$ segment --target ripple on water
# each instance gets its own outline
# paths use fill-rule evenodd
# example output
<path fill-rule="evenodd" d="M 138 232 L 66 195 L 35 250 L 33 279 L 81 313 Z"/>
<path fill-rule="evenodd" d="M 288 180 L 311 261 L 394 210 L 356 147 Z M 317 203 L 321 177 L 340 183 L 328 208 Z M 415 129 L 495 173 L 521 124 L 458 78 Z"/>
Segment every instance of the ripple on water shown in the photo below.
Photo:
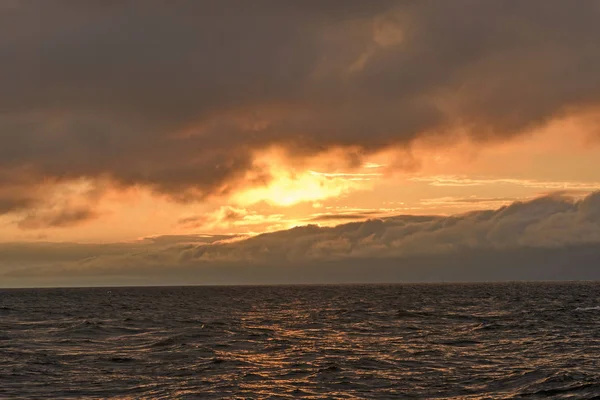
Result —
<path fill-rule="evenodd" d="M 585 399 L 600 395 L 599 287 L 596 283 L 509 284 L 435 285 L 386 285 L 239 287 L 127 288 L 99 289 L 61 289 L 7 290 L 0 292 L 0 398 L 38 399 L 71 398 L 144 398 L 148 399 L 243 398 L 420 398 L 469 399 L 542 398 Z"/>

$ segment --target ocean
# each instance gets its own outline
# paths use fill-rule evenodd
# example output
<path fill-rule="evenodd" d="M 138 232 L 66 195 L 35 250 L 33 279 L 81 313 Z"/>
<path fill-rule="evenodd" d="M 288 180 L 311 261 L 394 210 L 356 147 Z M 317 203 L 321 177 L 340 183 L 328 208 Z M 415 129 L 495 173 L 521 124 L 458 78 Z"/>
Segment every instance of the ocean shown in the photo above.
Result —
<path fill-rule="evenodd" d="M 600 283 L 586 282 L 558 283 L 516 283 L 376 285 L 68 288 L 62 289 L 0 289 L 0 398 L 5 399 L 366 399 L 600 399 Z"/>

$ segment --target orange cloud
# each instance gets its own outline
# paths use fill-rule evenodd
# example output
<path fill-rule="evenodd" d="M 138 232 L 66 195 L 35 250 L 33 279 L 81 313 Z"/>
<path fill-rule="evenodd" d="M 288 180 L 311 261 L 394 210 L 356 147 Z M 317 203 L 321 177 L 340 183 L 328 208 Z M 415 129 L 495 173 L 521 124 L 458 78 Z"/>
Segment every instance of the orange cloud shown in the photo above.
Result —
<path fill-rule="evenodd" d="M 370 181 L 380 178 L 383 174 L 370 171 L 364 172 L 362 167 L 354 168 L 352 172 L 340 172 L 339 170 L 348 166 L 347 154 L 344 154 L 343 150 L 335 149 L 315 157 L 298 160 L 289 157 L 286 151 L 276 148 L 272 148 L 266 151 L 257 153 L 254 165 L 259 165 L 261 171 L 267 171 L 270 178 L 266 184 L 253 187 L 242 188 L 231 196 L 231 201 L 237 204 L 250 205 L 263 201 L 278 206 L 289 206 L 304 202 L 313 202 L 340 196 L 353 190 L 370 188 Z M 312 170 L 320 168 L 331 168 L 332 172 L 323 172 Z"/>

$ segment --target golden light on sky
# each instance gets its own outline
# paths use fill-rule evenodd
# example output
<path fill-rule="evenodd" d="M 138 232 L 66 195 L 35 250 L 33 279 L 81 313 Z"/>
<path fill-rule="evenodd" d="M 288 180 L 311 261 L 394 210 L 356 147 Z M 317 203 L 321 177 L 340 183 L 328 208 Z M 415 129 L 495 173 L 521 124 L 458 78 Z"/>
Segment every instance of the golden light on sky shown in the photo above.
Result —
<path fill-rule="evenodd" d="M 581 118 L 569 118 L 558 120 L 524 138 L 497 143 L 482 149 L 466 140 L 441 145 L 425 140 L 410 147 L 376 153 L 357 165 L 350 165 L 343 150 L 335 149 L 318 157 L 296 160 L 279 148 L 257 153 L 254 161 L 268 177 L 264 182 L 242 187 L 227 195 L 201 201 L 179 202 L 141 186 L 136 188 L 123 188 L 104 181 L 81 179 L 44 187 L 45 205 L 36 210 L 4 215 L 0 239 L 4 241 L 22 240 L 104 242 L 131 240 L 150 235 L 195 233 L 212 234 L 234 233 L 253 234 L 312 223 L 331 225 L 349 221 L 403 214 L 450 214 L 479 209 L 496 208 L 517 200 L 525 200 L 556 191 L 566 191 L 578 196 L 600 189 L 600 159 Z M 75 219 L 91 205 L 94 212 L 80 222 L 71 224 L 69 218 Z M 66 206 L 72 213 L 60 213 Z M 59 224 L 58 217 L 66 220 Z"/>
<path fill-rule="evenodd" d="M 186 2 L 168 7 L 159 3 L 146 4 L 134 15 L 122 3 L 102 6 L 35 3 L 3 8 L 0 23 L 0 88 L 0 243 L 148 243 L 145 238 L 214 236 L 221 240 L 305 227 L 288 235 L 365 220 L 365 230 L 410 216 L 455 215 L 481 210 L 500 210 L 513 204 L 538 204 L 537 198 L 583 199 L 600 189 L 600 59 L 598 47 L 600 9 L 591 2 L 555 2 L 546 7 L 535 1 L 518 3 L 506 9 L 493 1 L 457 5 L 376 1 L 323 4 L 275 2 L 268 7 L 241 2 L 235 8 L 216 2 Z M 358 257 L 371 239 L 328 240 L 311 251 L 324 252 L 327 245 Z"/>
<path fill-rule="evenodd" d="M 536 306 L 525 300 L 527 313 L 520 313 L 511 304 L 551 289 L 560 305 L 539 303 L 541 314 L 562 313 L 576 321 L 599 310 L 600 278 L 600 0 L 295 0 L 207 0 L 147 1 L 0 0 L 0 317 L 15 321 L 15 332 L 0 332 L 0 346 L 15 344 L 8 390 L 16 393 L 43 369 L 53 381 L 70 361 L 70 347 L 102 346 L 74 362 L 96 363 L 105 376 L 89 373 L 92 396 L 172 392 L 170 396 L 227 396 L 265 386 L 267 394 L 315 395 L 365 391 L 348 380 L 352 371 L 371 380 L 388 395 L 396 389 L 379 381 L 419 352 L 412 348 L 387 359 L 365 359 L 364 346 L 358 346 L 356 357 L 345 357 L 337 344 L 349 334 L 365 346 L 379 337 L 382 354 L 401 342 L 407 321 L 430 333 L 440 329 L 434 318 L 447 320 L 452 334 L 463 330 L 478 340 L 448 340 L 417 335 L 442 355 L 489 347 L 499 331 L 485 329 L 497 322 L 530 318 Z M 590 383 L 584 366 L 572 364 L 581 386 L 565 380 L 565 372 L 544 362 L 529 383 L 516 367 L 514 388 L 495 372 L 485 391 L 501 397 L 550 393 L 594 395 L 600 381 Z M 281 338 L 309 342 L 309 361 L 296 346 L 276 341 L 273 313 L 293 322 Z M 450 318 L 438 300 L 417 304 L 436 291 L 440 299 L 453 297 L 469 318 Z M 84 392 L 67 379 L 63 388 L 36 382 L 33 391 L 76 396 Z M 298 358 L 307 374 L 282 373 L 278 360 Z M 336 323 L 345 330 L 330 329 L 332 346 L 319 346 L 315 359 L 312 343 Z M 191 375 L 177 366 L 177 352 L 192 350 Z M 124 371 L 142 372 L 148 382 L 132 386 Z M 163 355 L 180 380 L 155 368 Z M 23 332 L 43 338 L 22 351 Z M 463 287 L 483 295 L 479 312 Z M 273 375 L 274 379 L 247 368 L 252 362 Z M 140 341 L 147 341 L 147 357 L 140 353 Z M 453 388 L 457 398 L 472 391 Z M 586 341 L 570 340 L 572 350 Z M 426 392 L 442 395 L 437 385 Z M 241 371 L 243 380 L 227 379 Z M 107 313 L 97 319 L 97 306 Z"/>
<path fill-rule="evenodd" d="M 331 168 L 335 166 L 344 164 L 339 151 L 321 155 L 318 159 L 307 159 L 296 165 L 288 160 L 283 150 L 271 150 L 257 155 L 254 161 L 255 165 L 261 166 L 261 172 L 267 175 L 266 183 L 240 190 L 232 196 L 231 201 L 236 204 L 245 205 L 251 205 L 264 201 L 275 206 L 291 206 L 303 202 L 313 202 L 338 196 L 361 187 L 368 181 L 381 175 L 377 173 L 356 172 L 350 173 L 328 172 L 313 171 L 309 168 Z"/>

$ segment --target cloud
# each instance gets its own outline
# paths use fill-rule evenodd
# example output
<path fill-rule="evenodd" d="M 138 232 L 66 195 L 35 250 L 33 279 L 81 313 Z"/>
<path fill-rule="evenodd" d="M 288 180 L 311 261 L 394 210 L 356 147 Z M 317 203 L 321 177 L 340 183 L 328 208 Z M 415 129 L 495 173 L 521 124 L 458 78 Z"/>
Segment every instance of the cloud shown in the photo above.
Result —
<path fill-rule="evenodd" d="M 31 208 L 38 204 L 39 204 L 40 196 L 39 189 L 35 182 L 29 180 L 24 177 L 16 177 L 6 171 L 0 170 L 0 217 L 4 214 L 10 213 Z"/>
<path fill-rule="evenodd" d="M 0 215 L 22 209 L 29 208 L 34 204 L 34 200 L 30 198 L 11 195 L 7 195 L 0 198 Z"/>
<path fill-rule="evenodd" d="M 485 209 L 496 208 L 500 206 L 509 204 L 516 201 L 522 200 L 522 199 L 511 197 L 488 197 L 490 198 L 473 196 L 465 197 L 459 197 L 448 196 L 439 198 L 421 199 L 419 203 L 421 206 L 430 207 L 450 207 L 456 209 L 464 208 L 465 209 Z M 557 195 L 556 191 L 548 194 L 553 195 Z M 562 193 L 567 197 L 568 193 Z M 589 191 L 584 194 L 589 194 Z"/>
<path fill-rule="evenodd" d="M 473 196 L 468 197 L 444 197 L 440 198 L 430 199 L 421 200 L 421 204 L 434 205 L 443 205 L 447 204 L 456 205 L 484 204 L 503 203 L 508 203 L 516 201 L 518 199 L 510 197 L 484 198 Z"/>
<path fill-rule="evenodd" d="M 108 243 L 103 244 L 85 243 L 54 243 L 50 242 L 6 243 L 0 243 L 0 273 L 13 270 L 14 271 L 46 271 L 51 274 L 55 271 L 60 276 L 60 270 L 75 269 L 81 273 L 81 266 L 97 263 L 100 269 L 91 268 L 88 273 L 92 275 L 101 275 L 103 270 L 118 269 L 112 272 L 118 274 L 119 264 L 110 266 L 110 260 L 132 259 L 138 267 L 146 268 L 146 264 L 143 260 L 146 255 L 150 259 L 157 259 L 161 257 L 156 254 L 168 254 L 172 253 L 176 256 L 179 252 L 198 245 L 216 243 L 225 243 L 243 237 L 238 235 L 164 235 L 160 236 L 153 236 L 130 242 Z M 170 267 L 166 263 L 163 267 Z M 108 265 L 103 263 L 108 261 Z"/>
<path fill-rule="evenodd" d="M 362 208 L 336 207 L 327 207 L 328 212 L 314 213 L 308 218 L 301 220 L 301 221 L 309 223 L 315 222 L 318 223 L 324 223 L 328 225 L 337 221 L 338 223 L 345 220 L 356 220 L 379 219 L 386 219 L 398 215 L 399 212 L 405 212 L 409 207 L 393 208 L 380 208 L 376 209 Z"/>
<path fill-rule="evenodd" d="M 137 244 L 144 244 L 148 243 L 154 245 L 160 245 L 203 244 L 207 244 L 225 241 L 240 237 L 242 235 L 211 235 L 191 234 L 189 235 L 164 235 L 152 236 L 144 238 Z"/>
<path fill-rule="evenodd" d="M 97 218 L 98 214 L 94 210 L 86 208 L 75 208 L 73 209 L 62 209 L 51 211 L 35 211 L 31 212 L 18 221 L 17 225 L 23 229 L 36 229 L 54 227 L 67 227 L 76 225 L 89 220 Z"/>
<path fill-rule="evenodd" d="M 0 217 L 4 214 L 9 216 L 8 220 L 12 220 L 20 229 L 33 229 L 70 227 L 99 217 L 103 213 L 96 208 L 104 193 L 101 181 L 93 182 L 83 179 L 67 182 L 57 182 L 50 179 L 40 183 L 32 184 L 30 188 L 25 184 L 10 182 L 3 186 L 0 172 Z"/>
<path fill-rule="evenodd" d="M 255 211 L 229 206 L 222 206 L 212 212 L 201 215 L 193 215 L 182 218 L 178 221 L 179 225 L 187 229 L 201 229 L 213 231 L 219 230 L 244 229 L 254 229 L 258 228 L 267 229 L 273 225 L 280 226 L 283 221 L 283 214 L 262 214 Z"/>
<path fill-rule="evenodd" d="M 498 185 L 498 184 L 522 186 L 530 188 L 545 189 L 552 192 L 563 191 L 563 192 L 578 191 L 587 191 L 587 193 L 600 189 L 600 182 L 585 182 L 563 181 L 545 181 L 529 179 L 505 178 L 474 178 L 465 176 L 451 175 L 437 175 L 435 176 L 421 176 L 409 178 L 410 181 L 419 182 L 426 182 L 433 186 L 454 186 L 458 187 L 467 186 Z"/>
<path fill-rule="evenodd" d="M 264 0 L 252 2 L 229 0 L 216 2 L 183 1 L 172 4 L 150 0 L 139 7 L 117 2 L 29 2 L 3 9 L 0 19 L 0 56 L 3 61 L 0 76 L 0 154 L 1 186 L 11 180 L 29 188 L 47 180 L 108 179 L 125 186 L 143 185 L 182 201 L 230 194 L 249 186 L 262 186 L 271 179 L 270 172 L 254 162 L 256 153 L 275 145 L 286 149 L 291 159 L 317 155 L 332 148 L 348 149 L 347 163 L 354 166 L 367 154 L 394 146 L 403 146 L 424 135 L 450 135 L 458 130 L 481 142 L 511 137 L 571 112 L 597 107 L 600 100 L 599 5 L 592 1 L 539 0 L 520 2 L 461 0 L 454 2 L 355 1 L 333 2 L 304 1 L 295 3 Z"/>
<path fill-rule="evenodd" d="M 314 222 L 351 220 L 356 220 L 367 219 L 374 216 L 378 212 L 364 212 L 362 213 L 324 213 L 314 214 L 309 220 L 310 222 Z"/>
<path fill-rule="evenodd" d="M 600 191 L 579 200 L 557 195 L 511 204 L 495 210 L 476 211 L 452 216 L 399 216 L 348 223 L 332 227 L 310 225 L 249 237 L 219 236 L 214 237 L 190 235 L 149 238 L 138 242 L 98 245 L 37 243 L 21 244 L 0 244 L 0 277 L 13 285 L 35 282 L 72 282 L 117 282 L 122 276 L 136 283 L 218 283 L 347 282 L 399 280 L 496 279 L 600 279 L 597 261 L 600 256 Z M 583 263 L 576 266 L 569 259 Z"/>
<path fill-rule="evenodd" d="M 548 196 L 525 202 L 516 202 L 495 210 L 474 211 L 466 214 L 447 217 L 425 216 L 402 216 L 356 222 L 332 227 L 304 226 L 287 231 L 264 234 L 236 243 L 219 246 L 201 246 L 195 249 L 186 250 L 186 260 L 205 260 L 213 262 L 222 259 L 227 261 L 288 262 L 361 258 L 382 258 L 454 253 L 474 249 L 510 249 L 525 247 L 538 247 L 549 248 L 592 243 L 600 243 L 600 193 L 596 193 L 579 200 L 558 196 Z"/>

